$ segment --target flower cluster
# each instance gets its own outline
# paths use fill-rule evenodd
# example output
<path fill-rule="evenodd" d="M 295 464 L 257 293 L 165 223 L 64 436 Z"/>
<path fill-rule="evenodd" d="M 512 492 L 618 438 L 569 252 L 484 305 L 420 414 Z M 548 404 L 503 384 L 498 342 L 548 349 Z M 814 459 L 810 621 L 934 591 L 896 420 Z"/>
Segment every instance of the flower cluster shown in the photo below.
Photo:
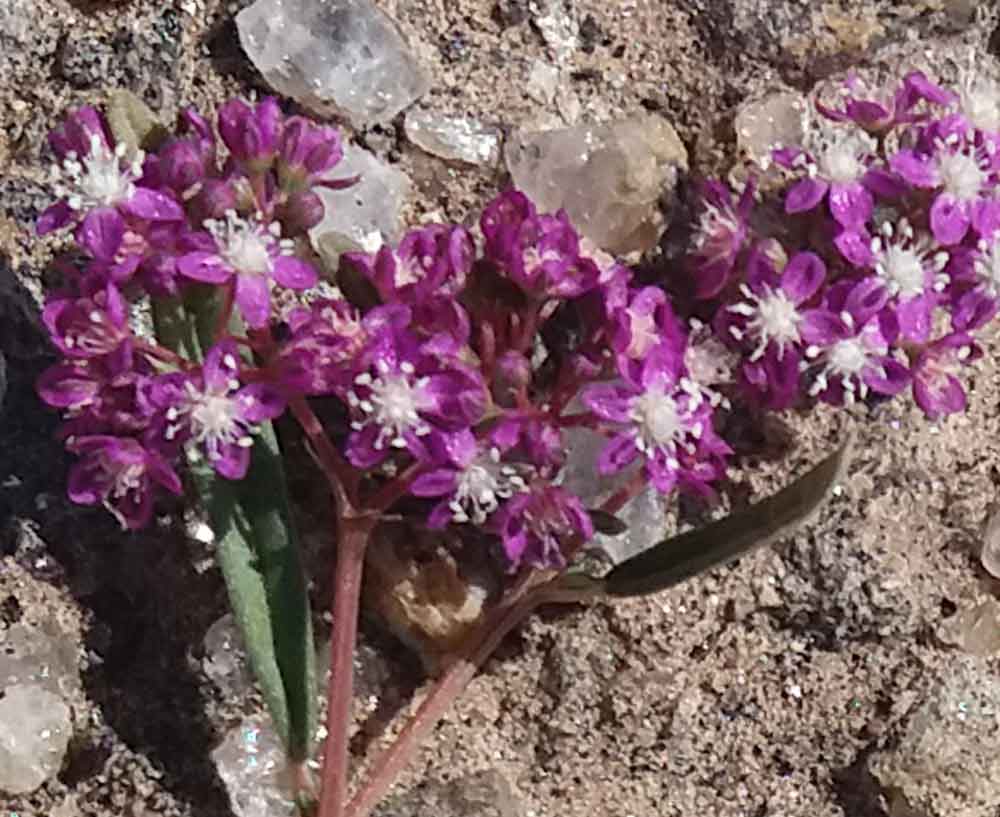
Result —
<path fill-rule="evenodd" d="M 115 142 L 105 117 L 93 108 L 78 109 L 49 138 L 57 159 L 55 188 L 60 198 L 39 218 L 39 234 L 72 227 L 79 252 L 59 259 L 65 289 L 49 296 L 42 319 L 63 359 L 42 374 L 38 386 L 42 398 L 67 416 L 62 432 L 69 450 L 80 457 L 70 476 L 70 496 L 77 502 L 106 505 L 126 527 L 139 528 L 150 520 L 155 490 L 182 492 L 177 466 L 182 460 L 203 459 L 225 478 L 240 479 L 247 471 L 255 426 L 282 413 L 285 399 L 277 385 L 252 379 L 253 368 L 225 330 L 234 305 L 250 329 L 266 329 L 272 316 L 272 289 L 306 290 L 318 282 L 317 270 L 295 255 L 295 239 L 323 216 L 315 185 L 341 183 L 325 179 L 342 155 L 337 131 L 284 115 L 272 98 L 251 107 L 237 100 L 221 108 L 217 131 L 229 155 L 222 161 L 215 130 L 193 110 L 183 113 L 177 133 L 148 154 Z M 130 317 L 142 299 L 183 300 L 205 283 L 211 285 L 221 304 L 220 331 L 201 362 L 190 359 L 134 331 Z"/>
<path fill-rule="evenodd" d="M 707 186 L 704 214 L 689 265 L 695 297 L 702 300 L 718 339 L 739 357 L 738 380 L 747 401 L 766 409 L 783 409 L 815 398 L 838 406 L 875 396 L 890 397 L 910 388 L 917 404 L 932 419 L 964 409 L 966 398 L 959 371 L 981 354 L 974 336 L 996 313 L 1000 302 L 1000 122 L 993 88 L 977 85 L 955 95 L 914 71 L 890 94 L 870 94 L 853 78 L 846 83 L 839 107 L 816 104 L 822 119 L 802 145 L 782 146 L 774 151 L 775 164 L 785 169 L 787 184 L 763 196 L 750 185 L 738 200 L 716 182 Z"/>

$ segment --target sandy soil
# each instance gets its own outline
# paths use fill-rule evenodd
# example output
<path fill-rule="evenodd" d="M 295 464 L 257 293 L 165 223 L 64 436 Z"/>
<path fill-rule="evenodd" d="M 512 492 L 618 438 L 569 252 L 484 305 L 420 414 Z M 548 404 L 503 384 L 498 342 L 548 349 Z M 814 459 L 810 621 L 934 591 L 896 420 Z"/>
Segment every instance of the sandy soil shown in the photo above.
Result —
<path fill-rule="evenodd" d="M 851 424 L 860 434 L 859 452 L 841 492 L 814 525 L 790 542 L 654 598 L 540 616 L 507 642 L 425 748 L 382 814 L 403 817 L 477 814 L 636 817 L 819 817 L 906 814 L 898 788 L 926 815 L 992 817 L 1000 813 L 1000 776 L 990 758 L 1000 753 L 1000 736 L 988 708 L 996 687 L 997 659 L 963 653 L 939 637 L 948 620 L 997 593 L 975 557 L 979 527 L 1000 483 L 997 339 L 986 338 L 986 354 L 972 380 L 969 413 L 932 427 L 902 403 L 848 417 L 821 412 L 776 418 L 736 469 L 733 495 L 759 497 L 819 458 Z M 200 670 L 197 644 L 224 609 L 218 573 L 203 567 L 205 550 L 168 523 L 143 536 L 124 536 L 105 515 L 70 506 L 62 497 L 66 459 L 51 437 L 56 421 L 35 399 L 31 382 L 51 358 L 36 317 L 46 263 L 62 239 L 34 240 L 30 226 L 48 200 L 44 136 L 66 106 L 98 101 L 109 86 L 130 87 L 167 118 L 183 103 L 210 108 L 228 95 L 266 90 L 238 46 L 232 19 L 240 3 L 143 1 L 101 4 L 55 0 L 19 0 L 33 24 L 21 32 L 0 31 L 0 341 L 11 379 L 0 420 L 0 631 L 16 621 L 57 620 L 78 642 L 83 688 L 73 702 L 76 731 L 63 772 L 31 796 L 0 801 L 0 814 L 224 817 L 229 806 L 207 754 L 244 707 L 221 696 Z M 580 45 L 562 64 L 558 91 L 550 104 L 523 93 L 533 61 L 555 62 L 535 26 L 528 0 L 384 0 L 433 73 L 433 90 L 417 104 L 434 111 L 475 115 L 504 127 L 543 127 L 649 109 L 673 122 L 692 156 L 692 175 L 726 171 L 735 162 L 733 115 L 746 99 L 778 87 L 807 89 L 849 67 L 885 72 L 907 61 L 947 75 L 970 51 L 1000 53 L 1000 30 L 988 11 L 975 20 L 967 2 L 752 0 L 564 0 L 581 33 Z M 354 134 L 359 142 L 404 170 L 416 183 L 408 217 L 465 218 L 504 182 L 500 168 L 455 169 L 407 144 L 399 121 Z M 372 625 L 368 636 L 392 666 L 397 693 L 418 682 L 414 660 Z M 955 711 L 953 699 L 980 705 Z"/>

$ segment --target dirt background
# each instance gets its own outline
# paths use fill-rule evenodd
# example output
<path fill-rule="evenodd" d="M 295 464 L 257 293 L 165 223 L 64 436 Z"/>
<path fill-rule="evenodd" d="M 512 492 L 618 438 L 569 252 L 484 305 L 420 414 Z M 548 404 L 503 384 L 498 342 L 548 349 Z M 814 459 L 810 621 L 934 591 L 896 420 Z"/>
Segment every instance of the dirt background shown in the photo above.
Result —
<path fill-rule="evenodd" d="M 817 522 L 792 541 L 654 598 L 540 615 L 506 643 L 438 730 L 381 813 L 398 817 L 463 815 L 657 817 L 835 817 L 994 817 L 1000 813 L 1000 695 L 994 645 L 954 644 L 954 623 L 998 592 L 977 561 L 979 529 L 1000 482 L 997 339 L 989 336 L 984 359 L 970 378 L 970 411 L 933 427 L 903 401 L 849 417 L 826 412 L 784 416 L 754 435 L 756 454 L 738 461 L 731 494 L 741 501 L 767 493 L 835 445 L 848 424 L 859 431 L 859 453 L 840 492 Z M 0 642 L 10 623 L 56 622 L 78 642 L 83 685 L 73 700 L 75 734 L 61 775 L 30 796 L 0 802 L 0 816 L 69 817 L 92 815 L 223 817 L 231 813 L 208 752 L 253 702 L 227 700 L 206 678 L 198 658 L 204 631 L 225 611 L 220 579 L 205 550 L 170 519 L 143 536 L 124 536 L 104 514 L 70 506 L 62 497 L 67 460 L 51 437 L 57 421 L 34 397 L 32 381 L 52 358 L 36 316 L 46 264 L 62 239 L 34 240 L 31 225 L 48 201 L 46 134 L 66 106 L 99 101 L 108 86 L 130 87 L 167 119 L 184 103 L 210 109 L 229 95 L 262 92 L 266 87 L 241 52 L 232 20 L 241 3 L 147 1 L 95 4 L 57 0 L 0 0 L 0 11 L 13 10 L 0 31 L 0 348 L 6 357 L 9 383 L 0 418 Z M 948 77 L 974 53 L 987 66 L 1000 51 L 995 7 L 971 2 L 739 0 L 565 0 L 563 7 L 579 27 L 579 46 L 563 61 L 553 102 L 542 104 L 523 92 L 533 61 L 556 62 L 532 20 L 538 7 L 522 0 L 384 0 L 433 75 L 433 89 L 417 105 L 443 113 L 476 115 L 505 129 L 598 120 L 643 109 L 661 114 L 676 126 L 692 157 L 692 176 L 728 170 L 736 158 L 732 118 L 747 98 L 787 86 L 804 91 L 850 67 L 885 73 L 913 63 Z M 406 143 L 400 120 L 355 134 L 359 142 L 405 171 L 415 181 L 408 219 L 431 213 L 463 220 L 504 183 L 502 169 L 452 167 Z M 392 672 L 387 699 L 400 700 L 419 680 L 414 659 L 371 624 L 367 636 Z"/>

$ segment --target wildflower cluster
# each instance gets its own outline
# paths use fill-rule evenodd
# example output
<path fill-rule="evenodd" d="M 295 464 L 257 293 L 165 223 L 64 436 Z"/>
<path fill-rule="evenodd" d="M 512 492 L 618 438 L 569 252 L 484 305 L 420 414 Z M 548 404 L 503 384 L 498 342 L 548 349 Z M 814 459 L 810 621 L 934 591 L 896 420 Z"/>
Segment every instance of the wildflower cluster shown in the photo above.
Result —
<path fill-rule="evenodd" d="M 959 371 L 982 354 L 974 334 L 997 314 L 1000 287 L 1000 200 L 998 196 L 1000 121 L 997 87 L 971 80 L 959 95 L 946 90 L 914 71 L 888 96 L 868 93 L 855 78 L 845 83 L 840 107 L 816 104 L 822 119 L 810 131 L 806 144 L 776 148 L 773 158 L 788 180 L 777 196 L 762 196 L 750 183 L 737 201 L 725 186 L 710 183 L 689 267 L 694 297 L 700 300 L 718 339 L 739 357 L 737 379 L 748 402 L 769 409 L 781 409 L 813 399 L 839 405 L 878 396 L 890 397 L 910 388 L 918 405 L 932 419 L 964 409 L 966 398 Z"/>
<path fill-rule="evenodd" d="M 560 485 L 570 430 L 586 426 L 608 437 L 599 467 L 604 474 L 639 468 L 658 489 L 705 491 L 723 472 L 728 447 L 716 434 L 713 414 L 721 400 L 689 367 L 693 346 L 662 288 L 636 285 L 629 270 L 580 238 L 564 213 L 543 214 L 519 191 L 504 192 L 485 209 L 477 231 L 436 223 L 409 232 L 397 247 L 343 257 L 340 275 L 361 284 L 358 298 L 319 297 L 317 270 L 296 253 L 296 239 L 321 218 L 322 205 L 313 187 L 326 184 L 342 153 L 336 132 L 281 113 L 273 99 L 251 107 L 236 101 L 223 106 L 216 124 L 225 159 L 212 126 L 191 111 L 183 115 L 179 134 L 147 156 L 114 144 L 104 118 L 93 109 L 78 110 L 50 139 L 60 161 L 60 200 L 41 217 L 40 233 L 71 225 L 83 257 L 63 264 L 68 285 L 45 305 L 45 322 L 64 359 L 44 373 L 38 386 L 43 399 L 66 412 L 66 446 L 80 457 L 71 474 L 70 494 L 77 502 L 105 504 L 128 528 L 147 523 L 155 491 L 181 492 L 177 466 L 183 459 L 202 459 L 228 480 L 246 475 L 256 426 L 281 414 L 290 401 L 321 395 L 336 397 L 343 406 L 344 426 L 328 430 L 347 466 L 378 484 L 397 480 L 427 526 L 473 525 L 498 539 L 510 565 L 561 566 L 571 551 L 593 536 L 593 522 L 581 500 Z M 202 362 L 190 359 L 133 330 L 130 314 L 141 299 L 193 298 L 221 303 L 217 333 Z M 303 299 L 274 298 L 276 289 L 307 293 Z M 245 333 L 234 327 L 230 311 L 241 317 Z"/>

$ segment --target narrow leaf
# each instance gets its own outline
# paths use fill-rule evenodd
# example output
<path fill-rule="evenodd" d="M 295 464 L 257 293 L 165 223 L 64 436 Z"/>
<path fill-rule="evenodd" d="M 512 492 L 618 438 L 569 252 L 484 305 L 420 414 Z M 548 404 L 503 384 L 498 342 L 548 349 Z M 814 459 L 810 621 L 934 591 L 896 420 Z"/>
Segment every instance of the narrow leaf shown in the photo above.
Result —
<path fill-rule="evenodd" d="M 255 440 L 250 468 L 246 477 L 237 483 L 221 478 L 203 463 L 191 469 L 193 481 L 216 536 L 218 559 L 236 621 L 242 633 L 250 662 L 277 731 L 282 738 L 291 760 L 299 762 L 307 760 L 316 723 L 315 656 L 309 604 L 299 547 L 292 524 L 283 465 L 272 424 L 262 424 Z M 203 360 L 203 351 L 211 344 L 218 313 L 218 300 L 211 291 L 194 292 L 192 287 L 183 303 L 178 299 L 157 299 L 152 306 L 158 340 L 191 360 Z"/>
<path fill-rule="evenodd" d="M 707 570 L 730 562 L 756 549 L 787 536 L 811 517 L 824 503 L 834 485 L 842 477 L 853 439 L 849 438 L 841 447 L 800 478 L 769 498 L 700 529 L 689 531 L 660 543 L 617 566 L 604 577 L 603 588 L 605 594 L 622 597 L 649 594 L 665 589 Z"/>
<path fill-rule="evenodd" d="M 588 513 L 596 531 L 602 534 L 612 536 L 617 536 L 625 533 L 628 529 L 628 524 L 623 520 L 613 514 L 607 512 L 600 509 L 588 509 Z"/>

